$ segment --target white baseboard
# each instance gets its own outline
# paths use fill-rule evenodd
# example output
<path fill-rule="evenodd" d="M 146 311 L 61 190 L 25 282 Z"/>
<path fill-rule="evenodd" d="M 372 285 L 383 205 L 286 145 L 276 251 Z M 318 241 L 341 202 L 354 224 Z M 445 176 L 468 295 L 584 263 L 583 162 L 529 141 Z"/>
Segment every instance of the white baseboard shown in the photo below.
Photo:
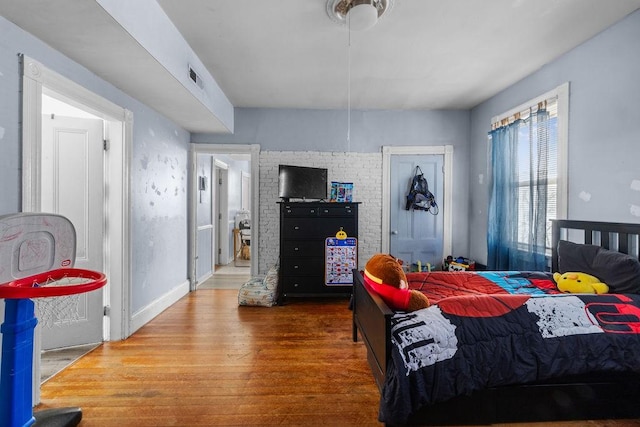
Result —
<path fill-rule="evenodd" d="M 189 281 L 185 281 L 173 289 L 151 303 L 137 312 L 132 316 L 130 325 L 132 334 L 180 299 L 189 293 Z"/>
<path fill-rule="evenodd" d="M 211 272 L 206 273 L 201 277 L 197 279 L 197 283 L 198 285 L 202 283 L 212 277 L 213 277 L 213 272 L 209 271 Z"/>

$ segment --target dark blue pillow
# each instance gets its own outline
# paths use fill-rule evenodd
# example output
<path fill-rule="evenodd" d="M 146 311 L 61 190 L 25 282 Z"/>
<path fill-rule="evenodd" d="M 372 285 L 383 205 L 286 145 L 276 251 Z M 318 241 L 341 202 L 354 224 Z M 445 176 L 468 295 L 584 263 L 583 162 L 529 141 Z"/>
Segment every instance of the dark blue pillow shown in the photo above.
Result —
<path fill-rule="evenodd" d="M 593 245 L 581 244 L 560 240 L 558 244 L 558 267 L 561 274 L 567 272 L 583 272 L 596 277 L 609 286 L 611 293 L 640 293 L 640 261 L 632 256 Z"/>

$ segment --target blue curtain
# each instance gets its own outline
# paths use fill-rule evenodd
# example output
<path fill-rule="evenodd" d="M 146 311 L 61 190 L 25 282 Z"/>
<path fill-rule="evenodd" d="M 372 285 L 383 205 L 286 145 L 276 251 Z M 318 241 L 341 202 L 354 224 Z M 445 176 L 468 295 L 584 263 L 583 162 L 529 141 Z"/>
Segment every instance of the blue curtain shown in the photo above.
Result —
<path fill-rule="evenodd" d="M 491 172 L 490 196 L 488 220 L 488 268 L 493 270 L 540 271 L 548 271 L 546 255 L 548 171 L 549 149 L 549 117 L 545 109 L 538 109 L 537 113 L 533 111 L 526 120 L 519 119 L 510 124 L 498 128 L 490 132 L 491 142 L 490 150 Z"/>

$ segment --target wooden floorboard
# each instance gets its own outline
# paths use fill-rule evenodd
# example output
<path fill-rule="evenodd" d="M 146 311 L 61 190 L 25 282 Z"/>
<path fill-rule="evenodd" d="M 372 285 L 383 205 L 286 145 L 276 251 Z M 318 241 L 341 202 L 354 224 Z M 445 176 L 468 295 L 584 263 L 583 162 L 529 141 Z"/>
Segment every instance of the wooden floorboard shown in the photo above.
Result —
<path fill-rule="evenodd" d="M 323 425 L 376 425 L 378 393 L 367 364 L 363 346 L 352 342 L 348 300 L 298 301 L 279 307 L 237 307 L 237 290 L 204 290 L 188 295 L 124 341 L 105 343 L 42 385 L 40 409 L 56 407 L 79 406 L 84 410 L 81 426 L 108 426 Z"/>
<path fill-rule="evenodd" d="M 379 394 L 366 361 L 365 349 L 361 342 L 353 343 L 351 337 L 351 313 L 346 299 L 302 300 L 271 308 L 237 306 L 237 290 L 205 289 L 189 294 L 124 341 L 103 344 L 42 385 L 40 409 L 79 406 L 84 411 L 80 427 L 142 426 L 380 426 L 377 420 Z M 527 424 L 545 426 L 638 426 L 640 421 L 611 421 Z"/>

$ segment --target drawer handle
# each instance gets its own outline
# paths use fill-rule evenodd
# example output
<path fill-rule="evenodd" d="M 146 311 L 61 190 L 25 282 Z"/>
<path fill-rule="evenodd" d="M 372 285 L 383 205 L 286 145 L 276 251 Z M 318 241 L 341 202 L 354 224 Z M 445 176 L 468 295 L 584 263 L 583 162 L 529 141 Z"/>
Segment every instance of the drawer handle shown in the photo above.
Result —
<path fill-rule="evenodd" d="M 295 265 L 293 268 L 297 270 L 299 267 L 298 265 Z"/>
<path fill-rule="evenodd" d="M 299 249 L 300 248 L 296 247 L 295 246 L 294 251 L 299 251 Z"/>
<path fill-rule="evenodd" d="M 294 230 L 299 230 L 299 226 L 294 226 Z"/>
<path fill-rule="evenodd" d="M 294 286 L 295 287 L 297 288 L 299 285 L 298 283 L 295 283 Z"/>

